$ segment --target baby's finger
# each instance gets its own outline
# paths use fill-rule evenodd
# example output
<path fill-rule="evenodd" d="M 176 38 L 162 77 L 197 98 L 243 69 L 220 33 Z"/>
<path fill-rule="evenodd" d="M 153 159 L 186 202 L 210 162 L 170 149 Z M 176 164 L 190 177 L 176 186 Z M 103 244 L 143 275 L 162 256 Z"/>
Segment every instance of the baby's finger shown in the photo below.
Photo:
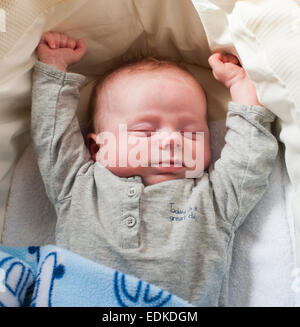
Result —
<path fill-rule="evenodd" d="M 61 33 L 57 32 L 53 32 L 53 33 L 55 40 L 55 48 L 59 48 L 60 46 L 61 37 Z"/>
<path fill-rule="evenodd" d="M 78 60 L 79 60 L 86 54 L 87 50 L 87 48 L 85 44 L 82 39 L 79 39 L 76 43 L 76 47 L 74 51 Z"/>
<path fill-rule="evenodd" d="M 43 34 L 41 39 L 40 43 L 49 44 L 47 45 L 51 48 L 55 48 L 55 38 L 53 32 L 47 32 Z"/>
<path fill-rule="evenodd" d="M 76 46 L 76 40 L 72 38 L 68 38 L 67 44 L 67 48 L 74 49 Z"/>
<path fill-rule="evenodd" d="M 217 52 L 210 56 L 208 60 L 209 64 L 214 72 L 218 73 L 222 71 L 223 71 L 224 67 L 223 59 L 223 55 L 221 53 Z"/>
<path fill-rule="evenodd" d="M 208 58 L 208 61 L 211 67 L 212 66 L 216 64 L 216 63 L 221 61 L 222 55 L 220 52 L 217 52 L 213 54 Z"/>
<path fill-rule="evenodd" d="M 240 65 L 240 63 L 237 57 L 231 54 L 225 54 L 227 55 L 223 55 L 223 62 L 230 63 L 237 65 Z"/>
<path fill-rule="evenodd" d="M 63 34 L 61 34 L 60 37 L 60 47 L 65 48 L 67 47 L 68 38 L 67 35 Z"/>

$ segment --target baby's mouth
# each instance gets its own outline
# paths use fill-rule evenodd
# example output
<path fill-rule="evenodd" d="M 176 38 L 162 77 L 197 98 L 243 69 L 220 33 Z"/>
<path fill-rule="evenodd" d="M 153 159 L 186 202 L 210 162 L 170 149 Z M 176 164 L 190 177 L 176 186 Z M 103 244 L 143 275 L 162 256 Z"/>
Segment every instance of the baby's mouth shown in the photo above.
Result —
<path fill-rule="evenodd" d="M 157 163 L 152 163 L 152 165 L 150 166 L 158 168 L 161 172 L 169 171 L 173 172 L 181 170 L 185 168 L 185 165 L 183 161 L 181 160 L 176 160 L 170 159 L 172 160 L 160 161 Z"/>

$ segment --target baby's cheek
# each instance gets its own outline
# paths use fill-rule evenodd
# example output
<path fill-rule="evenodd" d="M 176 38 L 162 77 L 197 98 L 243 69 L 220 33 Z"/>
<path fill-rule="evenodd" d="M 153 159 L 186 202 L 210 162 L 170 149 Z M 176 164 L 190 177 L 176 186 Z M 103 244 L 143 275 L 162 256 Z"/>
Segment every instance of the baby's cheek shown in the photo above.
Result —
<path fill-rule="evenodd" d="M 96 160 L 116 175 L 120 177 L 128 177 L 138 175 L 142 175 L 146 172 L 144 167 L 150 166 L 148 160 L 150 151 L 150 147 L 144 138 L 143 141 L 139 141 L 128 138 L 126 143 L 123 141 L 127 139 L 124 138 L 120 143 L 118 138 L 116 142 L 111 142 L 101 147 L 100 148 L 97 154 L 97 158 Z"/>
<path fill-rule="evenodd" d="M 99 149 L 96 155 L 96 161 L 98 162 L 105 167 L 109 169 L 112 169 L 118 167 L 118 150 L 116 141 L 113 137 L 102 140 L 101 139 L 101 143 L 96 143 L 99 145 Z"/>
<path fill-rule="evenodd" d="M 129 137 L 128 139 L 127 156 L 126 155 L 126 153 L 120 155 L 123 157 L 126 157 L 128 161 L 128 166 L 135 168 L 144 167 L 148 167 L 150 158 L 151 158 L 150 153 L 150 138 L 146 137 Z M 122 152 L 121 148 L 119 152 Z"/>
<path fill-rule="evenodd" d="M 204 169 L 207 169 L 209 167 L 211 159 L 210 143 L 209 145 L 209 143 L 205 145 L 204 156 Z"/>
<path fill-rule="evenodd" d="M 203 161 L 204 152 L 203 154 L 204 147 L 203 143 L 200 141 L 193 141 L 189 139 L 186 139 L 184 143 L 183 153 L 185 165 L 189 167 L 196 163 L 196 162 L 200 162 Z"/>
<path fill-rule="evenodd" d="M 202 176 L 204 170 L 208 167 L 210 160 L 210 155 L 209 140 L 205 138 L 203 134 L 202 137 L 194 141 L 189 140 L 185 143 L 184 150 L 184 161 L 186 168 L 187 166 L 187 171 L 186 178 L 198 178 Z"/>

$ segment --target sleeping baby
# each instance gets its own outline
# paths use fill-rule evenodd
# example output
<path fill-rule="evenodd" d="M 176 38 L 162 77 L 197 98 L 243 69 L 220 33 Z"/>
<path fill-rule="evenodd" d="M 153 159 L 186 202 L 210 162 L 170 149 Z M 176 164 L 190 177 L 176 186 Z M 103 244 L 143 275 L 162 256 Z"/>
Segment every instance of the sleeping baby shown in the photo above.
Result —
<path fill-rule="evenodd" d="M 84 86 L 85 76 L 67 71 L 68 66 L 79 62 L 87 50 L 84 42 L 56 32 L 47 32 L 42 37 L 37 50 L 39 60 L 35 66 L 33 77 L 32 106 L 32 135 L 39 166 L 47 194 L 57 212 L 56 244 L 97 262 L 152 283 L 198 306 L 221 306 L 226 305 L 229 272 L 235 232 L 262 196 L 268 184 L 268 178 L 277 154 L 277 141 L 269 130 L 275 116 L 259 103 L 254 86 L 234 55 L 215 53 L 208 59 L 215 78 L 230 89 L 232 100 L 228 105 L 226 143 L 219 159 L 214 165 L 210 166 L 210 138 L 207 120 L 207 106 L 205 93 L 197 81 L 184 69 L 172 62 L 148 58 L 123 65 L 105 75 L 96 86 L 91 101 L 91 122 L 89 132 L 85 141 L 76 116 L 80 87 Z"/>

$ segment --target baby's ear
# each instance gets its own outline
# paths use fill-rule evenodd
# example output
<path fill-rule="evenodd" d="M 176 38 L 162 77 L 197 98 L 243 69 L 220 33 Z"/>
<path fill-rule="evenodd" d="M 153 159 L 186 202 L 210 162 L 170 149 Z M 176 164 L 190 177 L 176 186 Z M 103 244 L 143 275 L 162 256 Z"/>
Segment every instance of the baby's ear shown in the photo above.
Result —
<path fill-rule="evenodd" d="M 96 156 L 99 150 L 99 146 L 96 142 L 96 134 L 94 133 L 89 133 L 87 136 L 87 145 L 91 156 L 94 161 L 96 161 Z"/>

